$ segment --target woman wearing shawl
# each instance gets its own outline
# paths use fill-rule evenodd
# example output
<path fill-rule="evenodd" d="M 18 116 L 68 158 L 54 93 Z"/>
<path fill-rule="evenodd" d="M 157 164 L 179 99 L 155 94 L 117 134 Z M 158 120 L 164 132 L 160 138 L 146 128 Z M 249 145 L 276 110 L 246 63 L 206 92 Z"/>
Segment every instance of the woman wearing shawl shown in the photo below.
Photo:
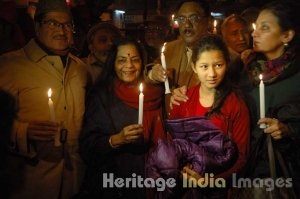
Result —
<path fill-rule="evenodd" d="M 262 136 L 262 131 L 266 135 L 270 135 L 273 139 L 273 145 L 281 154 L 290 172 L 293 182 L 293 187 L 300 197 L 300 174 L 299 170 L 300 164 L 300 91 L 299 87 L 300 83 L 299 30 L 300 26 L 299 21 L 299 2 L 293 5 L 288 2 L 271 2 L 262 8 L 256 21 L 256 30 L 252 33 L 253 39 L 253 51 L 248 56 L 244 56 L 244 61 L 249 77 L 250 92 L 249 101 L 252 118 L 253 136 L 255 138 Z M 269 168 L 266 148 L 264 153 L 260 153 L 260 158 L 256 164 L 254 177 L 269 177 Z M 265 104 L 266 118 L 259 118 L 259 92 L 258 87 L 260 74 L 262 74 L 265 87 Z M 259 125 L 264 123 L 268 127 L 260 130 Z M 254 147 L 256 142 L 252 142 Z"/>
<path fill-rule="evenodd" d="M 119 178 L 132 178 L 136 176 L 145 177 L 145 161 L 148 150 L 159 138 L 164 139 L 165 137 L 162 121 L 162 100 L 163 92 L 162 88 L 144 83 L 142 77 L 143 66 L 144 67 L 142 50 L 136 41 L 128 39 L 121 39 L 114 44 L 109 54 L 105 68 L 101 74 L 101 80 L 90 93 L 87 99 L 87 105 L 84 125 L 82 129 L 81 144 L 81 153 L 88 166 L 87 170 L 86 181 L 84 188 L 88 190 L 90 198 L 146 198 L 145 189 L 141 188 L 111 188 L 105 188 L 104 175 L 114 174 L 114 179 Z M 139 84 L 143 82 L 144 104 L 143 123 L 138 125 L 138 114 Z"/>
<path fill-rule="evenodd" d="M 265 5 L 260 12 L 256 22 L 256 30 L 252 33 L 253 39 L 253 50 L 242 54 L 242 58 L 245 64 L 245 71 L 249 76 L 249 78 L 245 78 L 245 82 L 241 82 L 244 89 L 249 95 L 247 99 L 251 116 L 251 128 L 253 140 L 250 146 L 256 146 L 257 141 L 261 140 L 262 132 L 272 137 L 274 148 L 282 154 L 284 161 L 288 167 L 293 181 L 293 187 L 298 197 L 300 194 L 300 174 L 299 170 L 300 164 L 300 97 L 299 81 L 300 77 L 299 40 L 299 3 L 290 1 L 284 2 L 275 1 Z M 264 150 L 259 153 L 260 157 L 255 164 L 255 171 L 252 171 L 251 176 L 262 178 L 270 177 L 266 144 Z M 259 112 L 259 89 L 258 87 L 260 74 L 262 74 L 265 87 L 265 105 L 266 117 L 260 119 Z M 185 99 L 186 92 L 183 88 L 176 90 L 176 95 L 173 95 L 172 103 L 176 103 Z M 258 127 L 263 123 L 267 125 L 263 130 Z"/>

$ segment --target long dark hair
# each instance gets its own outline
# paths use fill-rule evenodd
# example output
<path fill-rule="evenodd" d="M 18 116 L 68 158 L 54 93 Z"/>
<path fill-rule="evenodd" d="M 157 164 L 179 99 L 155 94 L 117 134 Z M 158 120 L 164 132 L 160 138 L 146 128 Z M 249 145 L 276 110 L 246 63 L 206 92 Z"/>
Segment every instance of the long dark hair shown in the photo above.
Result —
<path fill-rule="evenodd" d="M 216 89 L 216 93 L 214 102 L 213 103 L 212 107 L 208 113 L 207 112 L 207 116 L 211 116 L 211 115 L 220 113 L 221 108 L 225 100 L 228 95 L 232 90 L 232 86 L 229 80 L 228 75 L 228 70 L 230 59 L 230 57 L 228 49 L 222 38 L 219 36 L 210 34 L 203 37 L 202 37 L 193 50 L 192 59 L 193 63 L 195 64 L 198 59 L 201 55 L 204 52 L 212 50 L 217 50 L 221 52 L 222 52 L 224 58 L 227 66 L 226 73 L 223 80 L 220 84 Z"/>

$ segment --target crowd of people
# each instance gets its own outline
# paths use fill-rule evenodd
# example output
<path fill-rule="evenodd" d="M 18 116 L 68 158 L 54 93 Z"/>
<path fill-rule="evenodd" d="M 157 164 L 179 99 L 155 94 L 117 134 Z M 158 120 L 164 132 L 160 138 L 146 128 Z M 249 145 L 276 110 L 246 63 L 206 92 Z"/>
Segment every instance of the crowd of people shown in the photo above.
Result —
<path fill-rule="evenodd" d="M 0 185 L 5 188 L 4 198 L 28 199 L 35 198 L 63 199 L 100 198 L 202 198 L 233 198 L 231 183 L 233 174 L 244 173 L 252 149 L 262 137 L 271 137 L 273 145 L 281 154 L 291 176 L 294 194 L 299 198 L 300 192 L 300 91 L 298 87 L 300 72 L 299 63 L 300 27 L 297 1 L 272 1 L 257 9 L 253 17 L 245 17 L 246 13 L 233 13 L 224 19 L 219 34 L 209 32 L 212 20 L 210 6 L 205 0 L 180 0 L 175 9 L 175 19 L 178 24 L 179 37 L 170 36 L 169 22 L 159 15 L 144 23 L 144 38 L 139 40 L 124 34 L 110 22 L 99 22 L 88 30 L 83 51 L 74 55 L 74 16 L 64 0 L 38 0 L 29 5 L 35 6 L 31 24 L 35 33 L 22 48 L 19 43 L 1 43 L 0 60 L 0 99 L 1 149 Z M 182 189 L 180 180 L 201 181 L 207 173 L 226 181 L 226 186 L 222 188 L 197 187 Z M 268 152 L 266 144 L 255 165 L 254 176 L 260 178 L 269 178 Z M 146 178 L 156 181 L 173 177 L 177 185 L 160 191 L 147 187 Z M 265 115 L 260 115 L 261 96 L 259 96 L 261 84 L 265 87 Z M 166 42 L 164 53 L 166 67 L 161 60 L 161 47 Z M 171 89 L 171 94 L 165 94 L 167 80 Z M 3 31 L 0 38 L 7 37 L 9 33 Z M 146 182 L 137 182 L 136 178 Z"/>

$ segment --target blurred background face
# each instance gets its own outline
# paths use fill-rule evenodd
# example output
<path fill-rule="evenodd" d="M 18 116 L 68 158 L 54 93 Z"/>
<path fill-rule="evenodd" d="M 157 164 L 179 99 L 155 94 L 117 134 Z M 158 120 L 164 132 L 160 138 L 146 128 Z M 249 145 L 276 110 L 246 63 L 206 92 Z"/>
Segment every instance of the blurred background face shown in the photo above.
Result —
<path fill-rule="evenodd" d="M 206 34 L 208 31 L 208 25 L 209 17 L 205 16 L 205 12 L 204 11 L 197 3 L 193 2 L 185 2 L 180 8 L 177 13 L 177 20 L 179 24 L 179 31 L 181 36 L 185 42 L 189 47 L 192 47 L 194 43 L 200 39 L 202 35 Z"/>
<path fill-rule="evenodd" d="M 284 49 L 284 35 L 285 37 L 284 31 L 283 33 L 280 26 L 279 26 L 277 17 L 271 12 L 268 10 L 263 10 L 259 15 L 256 22 L 256 30 L 252 33 L 253 39 L 253 48 L 255 51 L 264 53 L 267 57 L 272 59 L 278 57 L 283 53 Z"/>
<path fill-rule="evenodd" d="M 40 42 L 52 52 L 56 53 L 54 54 L 59 54 L 63 51 L 68 50 L 69 46 L 72 44 L 73 38 L 73 30 L 69 28 L 72 24 L 72 20 L 68 13 L 62 12 L 50 12 L 45 15 L 45 16 L 40 23 L 39 27 L 37 29 L 37 37 Z M 56 26 L 59 25 L 59 27 Z"/>
<path fill-rule="evenodd" d="M 158 23 L 150 22 L 150 24 L 149 22 L 145 28 L 145 42 L 150 46 L 156 48 L 161 48 L 164 42 L 165 42 L 165 38 L 167 33 L 166 31 L 167 31 L 165 27 Z"/>
<path fill-rule="evenodd" d="M 142 65 L 141 55 L 139 53 L 136 47 L 132 44 L 128 44 L 126 45 L 122 45 L 118 47 L 118 50 L 115 62 L 115 70 L 117 77 L 121 80 L 126 83 L 136 83 L 141 73 Z"/>
<path fill-rule="evenodd" d="M 203 88 L 207 90 L 211 90 L 217 88 L 220 84 L 224 78 L 226 71 L 226 65 L 227 67 L 226 61 L 223 54 L 220 50 L 208 50 L 210 51 L 205 51 L 203 52 L 199 55 L 194 67 L 193 68 L 194 71 L 197 75 L 201 83 L 201 88 Z"/>
<path fill-rule="evenodd" d="M 37 0 L 29 0 L 28 3 L 27 12 L 30 16 L 33 20 L 34 18 L 34 16 L 36 11 L 36 7 L 39 1 Z"/>
<path fill-rule="evenodd" d="M 250 42 L 250 33 L 247 26 L 241 22 L 233 18 L 227 22 L 222 30 L 222 35 L 227 46 L 233 50 L 238 53 L 240 53 L 249 48 Z"/>
<path fill-rule="evenodd" d="M 119 37 L 116 34 L 109 30 L 105 29 L 99 29 L 94 35 L 92 41 L 89 45 L 89 49 L 94 56 L 98 59 L 103 62 L 105 62 L 107 58 L 108 52 L 112 46 L 113 42 Z"/>

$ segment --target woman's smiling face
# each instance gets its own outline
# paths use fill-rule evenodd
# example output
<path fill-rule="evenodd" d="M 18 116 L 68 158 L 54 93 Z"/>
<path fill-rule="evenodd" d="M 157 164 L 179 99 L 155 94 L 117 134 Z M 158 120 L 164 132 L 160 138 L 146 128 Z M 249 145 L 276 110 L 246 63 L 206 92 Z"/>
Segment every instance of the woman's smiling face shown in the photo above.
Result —
<path fill-rule="evenodd" d="M 115 62 L 115 70 L 118 78 L 124 82 L 127 83 L 132 83 L 136 81 L 140 75 L 141 74 L 142 64 L 141 55 L 140 55 L 138 50 L 134 45 L 130 44 L 125 44 L 127 45 L 122 45 L 118 47 L 118 50 Z"/>

